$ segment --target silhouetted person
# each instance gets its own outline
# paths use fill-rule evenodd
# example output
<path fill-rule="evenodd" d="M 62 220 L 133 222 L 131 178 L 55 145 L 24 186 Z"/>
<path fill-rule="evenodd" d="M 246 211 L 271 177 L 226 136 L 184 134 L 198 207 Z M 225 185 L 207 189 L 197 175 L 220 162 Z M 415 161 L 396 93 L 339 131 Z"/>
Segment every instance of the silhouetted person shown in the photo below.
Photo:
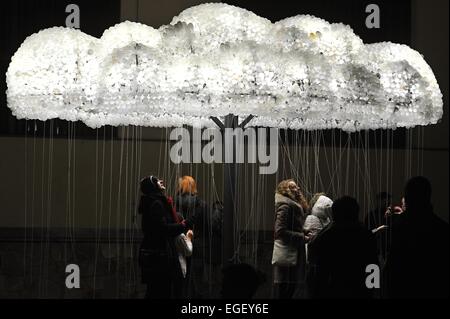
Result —
<path fill-rule="evenodd" d="M 368 214 L 365 218 L 364 223 L 367 229 L 372 231 L 375 235 L 377 243 L 377 248 L 378 254 L 383 261 L 385 260 L 388 249 L 389 249 L 388 244 L 390 242 L 389 233 L 389 229 L 391 225 L 392 217 L 386 215 L 387 208 L 391 206 L 391 195 L 387 192 L 381 192 L 376 195 L 375 202 L 375 206 Z"/>
<path fill-rule="evenodd" d="M 376 228 L 386 223 L 385 213 L 387 207 L 391 205 L 391 195 L 387 192 L 381 192 L 376 195 L 375 200 L 375 206 L 368 214 L 365 218 L 364 223 L 366 225 L 367 229 L 371 230 Z"/>
<path fill-rule="evenodd" d="M 414 177 L 407 182 L 404 192 L 405 211 L 397 219 L 393 226 L 391 248 L 387 259 L 386 270 L 389 298 L 448 298 L 449 292 L 449 231 L 448 224 L 438 218 L 433 212 L 431 201 L 432 186 L 425 177 Z"/>
<path fill-rule="evenodd" d="M 149 176 L 142 179 L 140 183 L 141 195 L 139 206 L 139 213 L 142 214 L 142 228 L 144 235 L 140 250 L 139 260 L 142 273 L 142 282 L 147 284 L 147 289 L 146 298 L 152 298 L 165 299 L 175 297 L 174 288 L 176 282 L 182 277 L 182 273 L 175 244 L 175 238 L 189 229 L 188 220 L 183 224 L 179 222 L 175 210 L 172 205 L 171 199 L 164 195 L 165 188 L 163 181 L 154 176 Z"/>
<path fill-rule="evenodd" d="M 365 283 L 367 275 L 366 268 L 368 264 L 377 264 L 376 245 L 373 234 L 364 227 L 358 220 L 359 206 L 356 200 L 350 197 L 342 197 L 333 203 L 332 208 L 333 222 L 318 235 L 310 246 L 310 262 L 316 264 L 316 276 L 312 281 L 313 288 L 310 292 L 312 298 L 370 298 L 373 292 L 367 288 Z"/>
<path fill-rule="evenodd" d="M 235 264 L 225 267 L 222 271 L 223 274 L 221 296 L 225 299 L 251 299 L 255 294 L 259 286 L 263 284 L 266 280 L 265 275 L 251 266 L 243 263 L 241 264 Z"/>
<path fill-rule="evenodd" d="M 189 284 L 188 296 L 198 299 L 212 297 L 218 297 L 217 293 L 219 289 L 221 254 L 221 220 L 214 220 L 217 212 L 215 204 L 211 208 L 202 200 L 198 194 L 196 181 L 190 176 L 183 176 L 179 180 L 175 202 L 177 211 L 185 218 L 191 219 L 193 224 L 194 233 L 193 244 L 193 253 L 192 257 L 188 258 L 188 271 L 187 280 Z"/>
<path fill-rule="evenodd" d="M 309 261 L 309 247 L 314 244 L 314 240 L 323 229 L 330 225 L 332 218 L 332 211 L 331 209 L 333 202 L 330 198 L 326 197 L 324 192 L 315 194 L 310 202 L 311 208 L 311 214 L 307 216 L 304 225 L 304 230 L 306 246 L 306 288 L 308 296 L 313 294 L 314 287 L 311 285 L 314 283 L 314 279 L 316 275 L 316 265 Z"/>

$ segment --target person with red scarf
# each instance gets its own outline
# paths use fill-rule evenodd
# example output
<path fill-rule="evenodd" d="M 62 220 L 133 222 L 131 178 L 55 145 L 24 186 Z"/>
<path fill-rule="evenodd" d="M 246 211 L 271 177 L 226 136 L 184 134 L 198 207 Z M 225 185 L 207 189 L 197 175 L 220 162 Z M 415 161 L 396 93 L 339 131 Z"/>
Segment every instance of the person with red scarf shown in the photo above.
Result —
<path fill-rule="evenodd" d="M 138 211 L 142 216 L 142 229 L 144 236 L 140 250 L 139 259 L 142 275 L 142 280 L 147 286 L 146 298 L 155 299 L 170 299 L 177 295 L 175 289 L 177 279 L 182 275 L 177 252 L 175 245 L 175 238 L 179 235 L 186 232 L 192 228 L 192 223 L 188 220 L 180 221 L 173 206 L 173 200 L 164 194 L 165 188 L 163 181 L 155 176 L 147 176 L 141 180 L 140 184 L 141 194 Z"/>

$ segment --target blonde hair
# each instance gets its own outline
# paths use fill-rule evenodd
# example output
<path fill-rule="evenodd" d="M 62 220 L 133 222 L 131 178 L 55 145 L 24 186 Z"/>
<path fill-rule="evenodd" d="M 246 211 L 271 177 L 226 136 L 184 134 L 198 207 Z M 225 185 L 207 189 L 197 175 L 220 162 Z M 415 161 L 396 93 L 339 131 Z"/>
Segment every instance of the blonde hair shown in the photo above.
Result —
<path fill-rule="evenodd" d="M 287 179 L 289 180 L 284 180 L 279 183 L 276 190 L 276 193 L 287 197 L 299 203 L 305 212 L 309 210 L 309 206 L 301 190 L 300 191 L 298 196 L 292 192 L 292 191 L 288 185 L 292 182 L 296 182 L 292 179 Z"/>
<path fill-rule="evenodd" d="M 196 195 L 197 193 L 197 185 L 193 177 L 189 176 L 184 176 L 179 179 L 179 181 L 177 191 L 178 194 L 185 194 Z"/>

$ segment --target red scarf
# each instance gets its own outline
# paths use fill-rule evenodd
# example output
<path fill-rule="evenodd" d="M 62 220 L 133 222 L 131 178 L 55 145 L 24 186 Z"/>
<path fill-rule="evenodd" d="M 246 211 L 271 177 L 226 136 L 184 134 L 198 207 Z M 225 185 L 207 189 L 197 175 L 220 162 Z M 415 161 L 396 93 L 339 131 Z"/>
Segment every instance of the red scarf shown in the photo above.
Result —
<path fill-rule="evenodd" d="M 181 221 L 179 217 L 173 204 L 173 198 L 169 196 L 166 197 L 166 198 L 169 205 L 171 209 L 171 213 L 173 218 L 175 222 L 176 223 L 180 223 Z"/>

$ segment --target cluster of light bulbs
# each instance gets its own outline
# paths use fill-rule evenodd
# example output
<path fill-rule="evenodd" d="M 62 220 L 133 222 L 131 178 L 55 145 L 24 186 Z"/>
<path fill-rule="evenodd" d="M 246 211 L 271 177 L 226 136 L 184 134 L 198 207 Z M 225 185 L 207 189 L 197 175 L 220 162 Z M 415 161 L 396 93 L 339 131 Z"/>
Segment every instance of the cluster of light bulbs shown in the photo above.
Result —
<path fill-rule="evenodd" d="M 7 89 L 8 105 L 18 118 L 46 120 L 56 118 L 72 121 L 81 120 L 94 129 L 105 125 L 129 125 L 167 127 L 186 125 L 201 127 L 211 127 L 215 125 L 210 116 L 223 117 L 231 113 L 242 117 L 255 116 L 248 125 L 310 130 L 338 128 L 347 131 L 435 124 L 442 116 L 442 95 L 433 72 L 420 54 L 407 46 L 390 43 L 364 44 L 348 25 L 329 23 L 316 17 L 300 15 L 273 23 L 246 10 L 225 4 L 210 3 L 189 8 L 173 19 L 171 23 L 156 29 L 142 24 L 127 21 L 110 28 L 98 39 L 74 29 L 58 27 L 43 30 L 27 38 L 12 58 L 7 74 Z"/>

